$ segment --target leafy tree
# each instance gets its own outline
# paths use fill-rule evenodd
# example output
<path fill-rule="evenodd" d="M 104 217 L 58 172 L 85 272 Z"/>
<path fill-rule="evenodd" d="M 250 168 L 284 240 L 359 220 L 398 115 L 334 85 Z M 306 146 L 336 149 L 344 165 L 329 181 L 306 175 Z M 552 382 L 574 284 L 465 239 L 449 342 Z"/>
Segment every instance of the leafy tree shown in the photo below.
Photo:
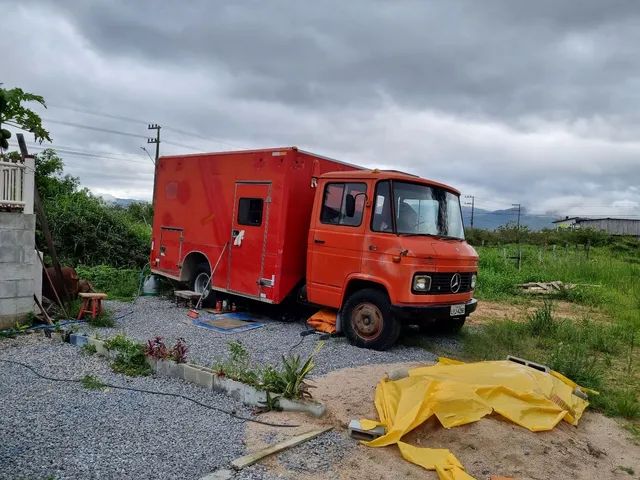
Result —
<path fill-rule="evenodd" d="M 64 173 L 64 162 L 53 149 L 47 149 L 36 156 L 36 182 L 47 216 L 57 253 L 63 263 L 71 265 L 109 265 L 117 267 L 139 267 L 146 263 L 149 251 L 152 208 L 144 203 L 135 203 L 126 208 L 108 205 L 99 198 L 91 194 L 89 190 L 80 187 L 79 179 Z M 44 248 L 44 240 L 39 230 L 35 236 L 39 248 Z"/>
<path fill-rule="evenodd" d="M 42 143 L 45 140 L 51 142 L 50 134 L 42 125 L 42 121 L 39 115 L 30 109 L 21 105 L 26 102 L 36 102 L 47 108 L 43 97 L 32 93 L 26 92 L 19 88 L 8 89 L 0 88 L 0 156 L 8 147 L 8 140 L 11 136 L 10 132 L 2 127 L 6 125 L 33 133 L 35 141 Z"/>
<path fill-rule="evenodd" d="M 59 195 L 64 195 L 71 194 L 79 188 L 79 178 L 63 174 L 64 165 L 62 160 L 53 149 L 46 149 L 35 156 L 35 182 L 42 201 L 53 199 Z"/>

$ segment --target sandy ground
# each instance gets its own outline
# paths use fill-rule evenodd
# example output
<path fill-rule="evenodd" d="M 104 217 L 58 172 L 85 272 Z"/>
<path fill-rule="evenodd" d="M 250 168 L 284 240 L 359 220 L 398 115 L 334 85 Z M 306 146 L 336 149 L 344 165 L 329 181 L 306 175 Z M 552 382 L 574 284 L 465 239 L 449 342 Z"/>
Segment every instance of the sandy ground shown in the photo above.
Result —
<path fill-rule="evenodd" d="M 406 436 L 405 440 L 409 443 L 426 447 L 449 448 L 463 464 L 469 473 L 479 480 L 501 475 L 521 479 L 625 479 L 640 478 L 640 448 L 631 437 L 615 420 L 587 411 L 577 428 L 563 422 L 551 432 L 534 433 L 493 416 L 472 424 L 447 430 L 441 427 L 436 420 L 427 422 Z M 436 474 L 404 461 L 395 446 L 373 449 L 347 439 L 346 426 L 352 418 L 376 418 L 373 400 L 375 385 L 386 373 L 412 364 L 388 364 L 338 370 L 317 379 L 314 397 L 328 406 L 328 414 L 322 419 L 315 419 L 299 414 L 271 412 L 260 417 L 273 420 L 286 420 L 302 424 L 296 431 L 277 432 L 259 425 L 247 424 L 247 450 L 252 451 L 322 425 L 333 425 L 335 434 L 345 437 L 341 452 L 317 451 L 321 446 L 315 445 L 313 451 L 303 445 L 262 461 L 268 472 L 281 478 L 314 480 L 326 478 L 347 479 L 388 479 L 392 478 L 421 479 L 437 479 Z M 319 460 L 310 461 L 313 456 L 331 460 L 326 466 Z"/>
<path fill-rule="evenodd" d="M 466 323 L 469 325 L 479 325 L 484 324 L 492 320 L 524 320 L 526 316 L 534 311 L 543 304 L 543 300 L 539 298 L 525 299 L 522 304 L 516 304 L 483 300 L 479 301 L 477 310 L 469 316 Z M 554 300 L 553 303 L 554 312 L 557 317 L 575 320 L 579 320 L 583 318 L 588 318 L 596 320 L 602 320 L 605 318 L 602 312 L 595 309 L 569 302 Z"/>

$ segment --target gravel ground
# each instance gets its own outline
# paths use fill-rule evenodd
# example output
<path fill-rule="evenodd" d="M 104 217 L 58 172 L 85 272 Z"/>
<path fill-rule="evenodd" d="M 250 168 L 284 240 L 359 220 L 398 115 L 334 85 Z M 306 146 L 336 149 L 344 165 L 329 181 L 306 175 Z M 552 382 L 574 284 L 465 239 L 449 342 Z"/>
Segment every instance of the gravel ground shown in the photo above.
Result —
<path fill-rule="evenodd" d="M 16 365 L 0 363 L 0 397 L 8 407 L 0 418 L 0 479 L 73 479 L 98 478 L 103 479 L 174 478 L 197 479 L 227 465 L 230 460 L 244 454 L 244 423 L 229 416 L 211 411 L 179 399 L 111 389 L 102 392 L 85 390 L 80 384 L 55 382 L 38 378 L 28 370 Z M 300 333 L 307 328 L 301 323 L 289 323 L 267 320 L 265 327 L 243 333 L 226 335 L 193 326 L 183 307 L 177 308 L 171 300 L 142 296 L 133 303 L 106 302 L 116 319 L 115 328 L 74 327 L 80 331 L 106 338 L 122 333 L 141 342 L 159 335 L 169 344 L 182 336 L 190 348 L 189 361 L 205 365 L 226 357 L 230 340 L 241 340 L 257 365 L 279 362 L 282 355 L 291 352 L 308 355 L 317 347 L 318 335 L 301 337 Z M 88 373 L 110 383 L 188 395 L 202 402 L 250 416 L 247 409 L 231 398 L 173 379 L 149 377 L 133 378 L 113 373 L 105 359 L 85 354 L 75 347 L 50 340 L 39 333 L 0 341 L 0 357 L 30 364 L 43 374 L 63 378 L 81 378 Z M 345 338 L 330 338 L 317 355 L 315 376 L 341 368 L 380 363 L 434 360 L 434 355 L 419 347 L 399 345 L 384 353 L 352 347 Z M 353 443 L 341 432 L 331 432 L 279 455 L 282 463 L 298 472 L 325 472 L 331 477 L 332 459 L 340 459 Z M 240 480 L 271 480 L 277 477 L 259 464 L 241 471 L 233 478 Z M 275 428 L 274 439 L 280 438 L 284 433 Z M 456 342 L 443 337 L 438 342 Z"/>
<path fill-rule="evenodd" d="M 176 306 L 171 300 L 155 297 L 140 297 L 133 303 L 107 302 L 107 307 L 111 309 L 115 317 L 128 314 L 117 321 L 117 327 L 96 329 L 89 327 L 82 327 L 88 334 L 97 333 L 102 339 L 123 332 L 128 336 L 142 342 L 159 335 L 163 337 L 168 344 L 174 342 L 176 338 L 183 337 L 190 349 L 190 361 L 206 366 L 212 364 L 215 360 L 225 358 L 228 350 L 227 343 L 233 340 L 239 340 L 244 344 L 257 364 L 271 363 L 276 364 L 280 362 L 282 355 L 291 352 L 305 356 L 313 352 L 317 345 L 318 335 L 301 337 L 300 332 L 307 329 L 301 322 L 291 323 L 267 320 L 264 327 L 242 333 L 224 334 L 193 326 L 185 308 Z M 352 347 L 344 337 L 328 339 L 316 357 L 315 375 L 320 375 L 337 369 L 379 363 L 418 361 L 433 361 L 435 356 L 422 348 L 398 345 L 386 352 L 382 352 Z M 443 337 L 440 341 L 448 341 Z"/>
<path fill-rule="evenodd" d="M 39 378 L 27 369 L 17 365 L 0 363 L 0 395 L 4 406 L 0 421 L 0 479 L 99 479 L 134 479 L 175 478 L 196 479 L 224 465 L 244 452 L 244 423 L 229 416 L 208 410 L 181 399 L 110 389 L 103 392 L 86 390 L 80 384 L 55 382 Z M 243 406 L 230 398 L 177 380 L 151 377 L 131 378 L 113 373 L 104 358 L 83 354 L 77 347 L 54 342 L 38 333 L 0 342 L 0 357 L 33 365 L 41 374 L 65 378 L 80 378 L 87 374 L 95 375 L 107 383 L 184 394 L 204 403 L 235 410 L 238 414 L 251 415 Z"/>

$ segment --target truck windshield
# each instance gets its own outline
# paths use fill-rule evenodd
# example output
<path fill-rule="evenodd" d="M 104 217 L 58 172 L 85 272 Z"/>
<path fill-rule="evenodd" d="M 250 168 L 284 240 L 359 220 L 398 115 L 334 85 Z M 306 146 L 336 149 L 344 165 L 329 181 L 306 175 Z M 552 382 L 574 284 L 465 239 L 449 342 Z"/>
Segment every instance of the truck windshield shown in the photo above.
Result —
<path fill-rule="evenodd" d="M 406 182 L 393 181 L 393 208 L 395 219 L 395 233 L 402 235 L 428 235 L 464 239 L 464 231 L 459 200 L 458 196 L 441 188 Z M 375 231 L 393 232 L 393 226 L 391 221 L 390 182 L 386 181 L 379 183 L 376 189 L 376 199 L 371 228 Z"/>

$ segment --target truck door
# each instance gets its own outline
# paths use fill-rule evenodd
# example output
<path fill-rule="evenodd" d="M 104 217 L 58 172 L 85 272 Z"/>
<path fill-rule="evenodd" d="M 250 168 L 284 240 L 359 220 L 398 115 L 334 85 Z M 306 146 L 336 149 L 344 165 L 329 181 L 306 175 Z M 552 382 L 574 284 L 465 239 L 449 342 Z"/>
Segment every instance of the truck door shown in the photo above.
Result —
<path fill-rule="evenodd" d="M 351 274 L 360 272 L 361 268 L 364 225 L 363 220 L 367 189 L 365 183 L 332 181 L 324 185 L 320 210 L 312 220 L 308 248 L 309 260 L 307 278 L 307 295 L 311 302 L 339 308 L 346 280 Z"/>
<path fill-rule="evenodd" d="M 263 271 L 266 242 L 267 226 L 269 213 L 271 183 L 248 183 L 238 182 L 235 189 L 234 212 L 232 222 L 228 285 L 228 289 L 246 295 L 258 297 L 260 293 L 260 280 Z"/>
<path fill-rule="evenodd" d="M 178 227 L 161 227 L 160 244 L 159 254 L 160 256 L 159 269 L 176 274 L 179 272 L 179 265 L 180 261 L 183 235 L 183 229 Z"/>

